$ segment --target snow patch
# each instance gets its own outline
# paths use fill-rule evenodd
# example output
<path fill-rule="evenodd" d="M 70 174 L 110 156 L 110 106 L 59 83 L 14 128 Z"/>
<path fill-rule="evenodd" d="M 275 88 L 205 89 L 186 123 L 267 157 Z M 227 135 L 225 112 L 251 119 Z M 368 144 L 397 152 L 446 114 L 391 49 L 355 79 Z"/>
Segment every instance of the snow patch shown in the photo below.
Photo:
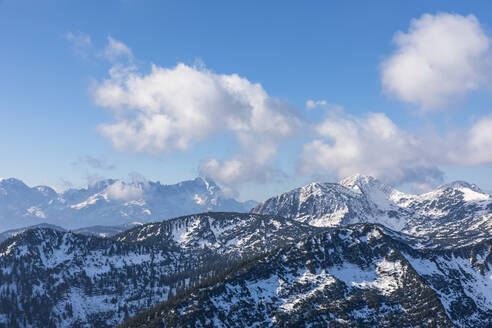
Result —
<path fill-rule="evenodd" d="M 207 200 L 206 199 L 206 198 L 201 197 L 197 194 L 195 194 L 193 198 L 196 203 L 196 204 L 201 205 L 205 205 Z"/>
<path fill-rule="evenodd" d="M 288 312 L 292 311 L 299 302 L 306 299 L 320 291 L 324 290 L 325 287 L 332 284 L 336 282 L 332 275 L 328 274 L 324 269 L 319 273 L 312 273 L 307 269 L 297 280 L 288 283 L 289 287 L 295 283 L 299 283 L 303 285 L 311 285 L 314 287 L 307 292 L 300 294 L 295 294 L 287 299 L 284 299 L 284 303 L 279 307 Z M 286 287 L 286 283 L 279 279 L 279 286 L 276 292 L 277 295 L 281 295 Z"/>
<path fill-rule="evenodd" d="M 336 277 L 339 280 L 345 283 L 349 287 L 354 287 L 363 289 L 374 288 L 380 290 L 382 294 L 388 295 L 395 291 L 398 287 L 398 283 L 397 276 L 401 273 L 403 269 L 400 262 L 390 262 L 385 259 L 375 265 L 377 266 L 368 270 L 362 269 L 358 266 L 350 263 L 346 263 L 342 266 L 337 266 L 330 268 L 329 273 Z"/>
<path fill-rule="evenodd" d="M 27 214 L 31 215 L 35 215 L 36 217 L 43 218 L 44 218 L 45 220 L 46 216 L 43 211 L 41 211 L 38 207 L 34 206 L 31 206 L 31 207 L 27 209 Z"/>
<path fill-rule="evenodd" d="M 361 269 L 360 267 L 354 264 L 350 263 L 344 263 L 343 266 L 335 266 L 329 269 L 329 273 L 334 276 L 339 280 L 343 282 L 348 286 L 357 286 L 362 284 L 371 282 L 377 279 L 377 273 L 373 270 L 370 271 Z"/>
<path fill-rule="evenodd" d="M 470 202 L 477 201 L 491 200 L 491 196 L 483 193 L 477 192 L 468 188 L 458 188 L 458 190 L 462 192 L 464 201 Z"/>
<path fill-rule="evenodd" d="M 87 199 L 86 201 L 76 204 L 69 206 L 72 208 L 79 210 L 91 205 L 95 204 L 100 198 L 100 196 L 99 194 L 95 194 Z"/>
<path fill-rule="evenodd" d="M 6 255 L 10 254 L 16 245 L 16 242 L 11 243 L 9 246 L 8 246 L 6 251 L 2 253 L 0 253 L 0 257 L 6 256 Z"/>

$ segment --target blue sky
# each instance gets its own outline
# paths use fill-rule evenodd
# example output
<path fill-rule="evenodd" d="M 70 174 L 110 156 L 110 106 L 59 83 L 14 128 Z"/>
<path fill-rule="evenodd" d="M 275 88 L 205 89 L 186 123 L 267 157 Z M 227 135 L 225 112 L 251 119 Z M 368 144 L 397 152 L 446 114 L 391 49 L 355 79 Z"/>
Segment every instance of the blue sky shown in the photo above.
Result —
<path fill-rule="evenodd" d="M 488 190 L 492 189 L 492 132 L 490 82 L 492 7 L 488 2 L 432 1 L 327 2 L 233 1 L 21 1 L 0 0 L 0 153 L 0 177 L 18 177 L 30 185 L 45 184 L 60 188 L 85 185 L 92 179 L 104 177 L 127 178 L 129 173 L 138 172 L 149 179 L 172 183 L 206 174 L 230 189 L 238 191 L 241 199 L 261 199 L 315 180 L 335 181 L 356 171 L 377 176 L 389 183 L 419 192 L 449 180 L 469 180 Z M 139 87 L 131 90 L 128 81 L 139 80 Z M 117 97 L 109 91 L 109 86 L 121 91 Z M 158 120 L 170 117 L 164 128 Z M 429 74 L 413 74 L 424 70 L 431 66 Z M 150 97 L 155 100 L 151 105 L 141 98 Z M 308 99 L 319 105 L 306 106 Z M 256 109 L 261 115 L 251 116 Z"/>

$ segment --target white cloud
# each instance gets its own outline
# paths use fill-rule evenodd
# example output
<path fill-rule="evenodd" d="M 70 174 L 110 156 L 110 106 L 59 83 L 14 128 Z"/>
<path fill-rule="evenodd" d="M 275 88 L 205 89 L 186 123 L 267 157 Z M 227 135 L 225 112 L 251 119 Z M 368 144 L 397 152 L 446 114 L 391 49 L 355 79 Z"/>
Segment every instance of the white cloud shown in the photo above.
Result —
<path fill-rule="evenodd" d="M 202 162 L 200 166 L 200 173 L 224 184 L 233 185 L 243 182 L 253 181 L 262 182 L 266 182 L 275 177 L 282 177 L 281 172 L 270 166 L 270 162 L 277 154 L 278 143 L 280 140 L 260 134 L 237 133 L 237 137 L 241 150 L 235 157 L 229 160 L 224 160 L 210 159 Z"/>
<path fill-rule="evenodd" d="M 193 67 L 182 63 L 170 68 L 153 65 L 150 72 L 142 73 L 131 63 L 131 50 L 119 41 L 108 39 L 108 47 L 114 49 L 113 66 L 109 71 L 109 77 L 93 87 L 93 98 L 96 104 L 109 109 L 114 117 L 114 122 L 98 126 L 100 133 L 111 141 L 115 148 L 122 151 L 153 153 L 171 153 L 188 150 L 201 142 L 217 136 L 232 136 L 236 143 L 236 153 L 226 159 L 211 158 L 202 160 L 199 169 L 201 174 L 229 187 L 245 182 L 257 181 L 266 182 L 282 173 L 273 166 L 279 145 L 289 139 L 301 134 L 302 122 L 290 106 L 267 94 L 262 86 L 236 74 L 217 74 L 207 69 L 203 63 Z M 301 174 L 316 174 L 333 173 L 341 177 L 359 173 L 372 175 L 392 184 L 412 182 L 415 188 L 423 190 L 443 180 L 443 173 L 438 169 L 438 165 L 474 165 L 492 162 L 492 117 L 482 118 L 469 128 L 442 136 L 423 136 L 413 134 L 400 128 L 383 113 L 372 113 L 362 119 L 345 115 L 341 106 L 330 104 L 324 100 L 307 100 L 307 109 L 319 107 L 332 112 L 325 121 L 310 127 L 316 138 L 304 145 L 298 167 Z M 397 37 L 401 49 L 384 64 L 383 76 L 390 73 L 392 92 L 403 95 L 414 95 L 408 99 L 424 106 L 440 104 L 442 99 L 450 89 L 423 88 L 419 92 L 420 85 L 410 90 L 395 77 L 396 63 L 406 64 L 406 52 L 412 45 L 420 51 L 419 39 L 423 28 L 434 30 L 435 21 L 450 20 L 447 24 L 452 26 L 455 19 L 477 24 L 475 17 L 440 14 L 436 16 L 425 15 L 413 23 L 409 33 Z M 468 76 L 465 63 L 450 77 L 451 59 L 444 56 L 448 65 L 432 66 L 431 75 L 420 77 L 422 85 L 456 77 L 454 84 Z M 123 184 L 114 186 L 113 196 L 122 199 L 137 197 L 139 192 Z M 458 59 L 469 58 L 458 54 Z M 427 57 L 435 59 L 422 50 Z"/>
<path fill-rule="evenodd" d="M 121 58 L 127 58 L 131 59 L 133 56 L 131 49 L 125 44 L 117 40 L 110 36 L 107 36 L 107 43 L 105 47 L 102 52 L 102 55 L 106 58 L 111 61 L 115 61 Z"/>
<path fill-rule="evenodd" d="M 76 33 L 69 31 L 64 36 L 66 40 L 70 42 L 74 51 L 77 55 L 87 59 L 103 59 L 107 60 L 115 65 L 115 70 L 121 71 L 135 69 L 128 63 L 131 63 L 133 56 L 132 50 L 125 44 L 111 36 L 107 36 L 107 42 L 103 49 L 96 49 L 90 36 L 82 32 L 76 32 Z M 124 67 L 122 63 L 126 63 Z"/>
<path fill-rule="evenodd" d="M 203 162 L 200 169 L 203 175 L 210 177 L 215 180 L 225 182 L 227 185 L 233 182 L 246 170 L 242 161 L 237 159 L 220 161 L 216 159 L 211 159 Z"/>
<path fill-rule="evenodd" d="M 405 131 L 400 129 L 383 113 L 373 113 L 362 119 L 338 114 L 331 115 L 324 121 L 313 128 L 318 138 L 304 145 L 299 168 L 301 173 L 306 174 L 322 171 L 334 172 L 338 177 L 343 177 L 358 173 L 362 173 L 374 176 L 391 183 L 400 183 L 416 177 L 416 172 L 423 174 L 423 178 L 428 178 L 429 174 L 434 178 L 440 179 L 434 167 L 417 156 L 420 145 L 419 141 L 413 136 Z"/>
<path fill-rule="evenodd" d="M 435 15 L 425 14 L 418 19 L 412 19 L 407 33 L 398 31 L 393 39 L 397 47 L 396 51 L 382 63 L 382 82 L 384 91 L 402 101 L 418 104 L 425 110 L 441 108 L 463 97 L 468 93 L 482 86 L 490 71 L 490 40 L 483 30 L 477 18 L 473 15 L 463 16 L 457 14 L 439 13 Z"/>
<path fill-rule="evenodd" d="M 275 157 L 277 144 L 295 135 L 299 129 L 301 124 L 299 119 L 289 106 L 277 99 L 268 95 L 261 85 L 250 81 L 236 74 L 217 74 L 202 67 L 193 67 L 181 63 L 170 69 L 153 65 L 151 71 L 147 74 L 140 73 L 134 69 L 116 66 L 111 69 L 109 78 L 95 86 L 93 96 L 96 103 L 113 111 L 115 119 L 114 123 L 99 126 L 99 131 L 111 140 L 115 148 L 123 151 L 157 153 L 169 153 L 185 150 L 197 143 L 222 133 L 233 133 L 238 144 L 239 152 L 231 159 L 221 160 L 211 159 L 202 163 L 201 173 L 223 183 L 233 184 L 252 179 L 263 180 L 269 177 L 269 162 Z"/>
<path fill-rule="evenodd" d="M 248 151 L 246 150 L 229 160 L 218 160 L 213 158 L 202 162 L 200 166 L 200 174 L 227 185 L 233 185 L 245 182 L 255 181 L 258 182 L 266 182 L 275 177 L 280 175 L 280 172 L 269 165 L 269 161 L 275 157 L 276 153 L 276 144 L 265 145 L 257 144 L 260 149 Z M 265 148 L 270 148 L 269 150 Z"/>
<path fill-rule="evenodd" d="M 129 177 L 131 182 L 134 184 L 139 184 L 145 186 L 143 187 L 147 187 L 149 182 L 145 176 L 138 172 L 134 171 L 128 174 Z"/>
<path fill-rule="evenodd" d="M 311 99 L 306 101 L 306 108 L 309 109 L 313 109 L 319 107 L 327 106 L 328 105 L 327 101 L 323 100 L 317 100 L 319 101 L 311 100 Z"/>
<path fill-rule="evenodd" d="M 111 199 L 127 201 L 132 200 L 136 200 L 141 198 L 143 194 L 143 190 L 141 186 L 136 184 L 128 184 L 119 180 L 107 187 L 106 191 L 108 195 Z"/>
<path fill-rule="evenodd" d="M 492 163 L 492 114 L 475 123 L 468 132 L 467 140 L 467 144 L 468 156 L 466 156 L 466 163 L 469 165 L 474 165 L 488 163 Z"/>
<path fill-rule="evenodd" d="M 467 128 L 452 131 L 442 136 L 425 134 L 414 134 L 400 128 L 383 113 L 372 113 L 364 118 L 353 117 L 336 111 L 329 114 L 324 121 L 312 127 L 316 135 L 315 139 L 305 144 L 298 165 L 298 169 L 301 174 L 315 174 L 332 173 L 341 178 L 358 173 L 371 175 L 391 184 L 398 184 L 408 182 L 413 183 L 413 187 L 418 190 L 426 190 L 439 183 L 443 180 L 443 174 L 438 167 L 443 165 L 464 166 L 471 166 L 492 163 L 492 115 L 487 116 L 480 119 Z"/>
<path fill-rule="evenodd" d="M 447 138 L 447 158 L 449 162 L 464 166 L 471 166 L 492 163 L 492 115 L 489 115 L 478 120 L 468 129 L 455 134 Z"/>

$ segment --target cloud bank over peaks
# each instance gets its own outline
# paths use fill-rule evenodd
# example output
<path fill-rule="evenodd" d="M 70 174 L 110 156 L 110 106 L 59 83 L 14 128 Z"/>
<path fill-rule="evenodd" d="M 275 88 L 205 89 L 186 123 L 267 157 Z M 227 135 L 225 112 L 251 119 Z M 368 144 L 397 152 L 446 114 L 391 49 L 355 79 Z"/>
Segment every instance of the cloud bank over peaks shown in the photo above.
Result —
<path fill-rule="evenodd" d="M 434 184 L 443 182 L 443 174 L 437 168 L 420 156 L 421 141 L 408 132 L 401 129 L 397 126 L 383 113 L 370 113 L 366 118 L 358 118 L 338 112 L 330 113 L 324 121 L 312 127 L 317 137 L 304 145 L 298 166 L 300 174 L 314 174 L 318 172 L 333 172 L 340 178 L 359 173 L 370 175 L 389 183 L 396 184 L 407 182 L 429 183 Z"/>
<path fill-rule="evenodd" d="M 441 109 L 464 97 L 470 92 L 484 86 L 491 72 L 491 41 L 474 15 L 463 16 L 457 14 L 439 13 L 435 15 L 425 14 L 419 18 L 411 20 L 408 32 L 397 31 L 393 39 L 396 49 L 381 65 L 381 75 L 383 90 L 388 94 L 402 101 L 417 104 L 425 111 L 430 110 Z"/>
<path fill-rule="evenodd" d="M 106 190 L 108 195 L 111 199 L 127 201 L 132 200 L 136 200 L 142 197 L 143 193 L 143 189 L 141 185 L 133 184 L 128 184 L 120 180 L 119 180 L 108 186 Z"/>
<path fill-rule="evenodd" d="M 450 163 L 465 166 L 472 166 L 492 163 L 492 114 L 479 119 L 475 122 L 467 129 L 455 132 L 447 138 L 447 142 L 441 142 L 447 150 L 447 159 Z"/>
<path fill-rule="evenodd" d="M 383 113 L 371 113 L 362 118 L 352 116 L 336 111 L 328 114 L 325 120 L 311 128 L 315 133 L 315 139 L 303 145 L 303 150 L 298 163 L 298 170 L 300 174 L 317 174 L 327 172 L 333 172 L 340 178 L 359 173 L 373 176 L 391 184 L 412 183 L 415 189 L 424 190 L 442 183 L 445 175 L 438 167 L 442 165 L 471 166 L 492 163 L 492 116 L 483 117 L 466 128 L 449 132 L 444 135 L 414 134 L 399 127 Z"/>
<path fill-rule="evenodd" d="M 99 126 L 100 133 L 109 139 L 115 148 L 122 151 L 154 153 L 171 153 L 189 149 L 196 144 L 225 132 L 234 134 L 239 150 L 234 158 L 225 160 L 211 159 L 202 162 L 201 173 L 221 183 L 232 184 L 253 179 L 257 181 L 267 179 L 271 170 L 267 165 L 276 155 L 276 149 L 278 144 L 296 135 L 301 128 L 301 121 L 292 107 L 276 98 L 268 95 L 262 86 L 236 74 L 217 74 L 200 65 L 199 67 L 179 63 L 175 67 L 167 68 L 154 65 L 149 73 L 141 73 L 132 67 L 116 65 L 111 68 L 109 78 L 96 85 L 93 90 L 93 97 L 96 104 L 111 110 L 114 115 L 115 122 Z"/>

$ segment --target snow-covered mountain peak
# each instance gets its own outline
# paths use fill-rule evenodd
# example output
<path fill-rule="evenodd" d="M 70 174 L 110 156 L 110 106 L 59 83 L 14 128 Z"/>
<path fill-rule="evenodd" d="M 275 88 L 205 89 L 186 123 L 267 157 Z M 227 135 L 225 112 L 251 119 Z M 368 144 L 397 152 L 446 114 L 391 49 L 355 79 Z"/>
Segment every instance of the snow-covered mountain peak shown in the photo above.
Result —
<path fill-rule="evenodd" d="M 386 185 L 374 177 L 360 174 L 356 174 L 354 175 L 343 179 L 338 183 L 341 185 L 360 193 L 372 193 L 377 190 L 389 195 L 395 190 L 391 186 Z"/>
<path fill-rule="evenodd" d="M 104 180 L 99 180 L 92 183 L 88 185 L 87 190 L 93 192 L 100 192 L 107 188 L 111 185 L 113 185 L 118 180 L 110 179 L 102 179 Z"/>
<path fill-rule="evenodd" d="M 452 189 L 459 189 L 466 188 L 479 193 L 483 193 L 483 191 L 476 185 L 472 183 L 469 183 L 465 181 L 453 181 L 453 182 L 439 186 L 440 187 L 437 188 L 442 190 L 451 188 Z"/>
<path fill-rule="evenodd" d="M 110 179 L 100 180 L 93 183 L 84 188 L 73 188 L 60 193 L 47 186 L 29 187 L 21 181 L 16 179 L 5 179 L 0 182 L 0 231 L 25 227 L 45 223 L 55 224 L 71 229 L 97 225 L 117 226 L 134 221 L 142 222 L 157 221 L 179 216 L 208 211 L 225 211 L 246 212 L 256 205 L 250 202 L 242 203 L 226 195 L 211 179 L 199 177 L 195 179 L 170 185 L 144 180 L 135 180 L 129 181 Z"/>
<path fill-rule="evenodd" d="M 324 193 L 326 189 L 326 185 L 328 184 L 323 184 L 319 182 L 313 182 L 300 188 L 301 194 L 309 195 L 310 194 L 317 194 Z"/>
<path fill-rule="evenodd" d="M 5 185 L 3 184 L 14 185 L 25 185 L 24 182 L 18 179 L 14 178 L 1 178 L 0 180 L 0 184 Z"/>
<path fill-rule="evenodd" d="M 11 188 L 22 189 L 29 188 L 24 182 L 18 179 L 12 178 L 6 178 L 0 180 L 0 188 L 10 189 Z"/>
<path fill-rule="evenodd" d="M 458 243 L 463 243 L 484 238 L 492 233 L 492 196 L 481 192 L 479 188 L 471 184 L 456 182 L 427 193 L 419 195 L 407 194 L 398 191 L 386 185 L 374 178 L 359 174 L 342 180 L 339 184 L 327 183 L 313 183 L 308 185 L 271 198 L 253 208 L 251 213 L 275 215 L 280 215 L 313 225 L 326 227 L 343 225 L 361 222 L 370 222 L 382 224 L 394 230 L 405 232 L 415 236 L 438 236 L 443 243 L 453 240 Z"/>
<path fill-rule="evenodd" d="M 339 184 L 348 187 L 350 187 L 358 185 L 367 184 L 376 179 L 371 176 L 364 175 L 359 173 L 346 177 L 339 181 Z"/>
<path fill-rule="evenodd" d="M 413 196 L 401 192 L 383 183 L 379 180 L 371 176 L 357 174 L 355 175 L 344 179 L 339 182 L 339 184 L 357 193 L 361 194 L 378 208 L 382 210 L 391 210 L 395 206 L 395 202 L 398 202 L 402 199 L 407 199 Z"/>
<path fill-rule="evenodd" d="M 47 197 L 57 197 L 57 193 L 53 188 L 46 186 L 42 186 L 44 185 L 35 187 L 38 191 Z"/>
<path fill-rule="evenodd" d="M 198 177 L 194 179 L 195 182 L 204 184 L 207 190 L 211 191 L 217 189 L 218 187 L 214 181 L 207 177 Z"/>
<path fill-rule="evenodd" d="M 489 194 L 482 191 L 477 185 L 462 181 L 456 181 L 439 186 L 437 189 L 420 195 L 413 195 L 405 201 L 436 201 L 445 199 L 449 200 L 453 200 L 456 202 L 462 201 L 470 205 L 475 203 L 492 202 L 492 196 Z"/>

